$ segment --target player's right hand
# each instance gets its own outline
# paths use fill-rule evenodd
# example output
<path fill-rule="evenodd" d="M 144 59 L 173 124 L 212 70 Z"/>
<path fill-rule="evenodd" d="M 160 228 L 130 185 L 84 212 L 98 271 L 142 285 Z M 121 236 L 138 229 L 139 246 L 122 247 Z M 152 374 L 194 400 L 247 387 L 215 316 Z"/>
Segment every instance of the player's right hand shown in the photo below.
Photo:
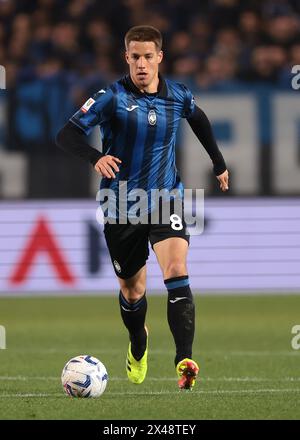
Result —
<path fill-rule="evenodd" d="M 117 164 L 117 163 L 121 163 L 122 161 L 116 157 L 110 155 L 106 155 L 102 157 L 101 157 L 94 166 L 94 169 L 100 174 L 104 177 L 110 178 L 114 178 L 116 177 L 115 172 L 119 172 L 119 168 Z"/>
<path fill-rule="evenodd" d="M 229 188 L 229 175 L 228 170 L 225 170 L 221 175 L 217 176 L 217 178 L 220 184 L 220 189 L 224 192 L 228 190 Z"/>

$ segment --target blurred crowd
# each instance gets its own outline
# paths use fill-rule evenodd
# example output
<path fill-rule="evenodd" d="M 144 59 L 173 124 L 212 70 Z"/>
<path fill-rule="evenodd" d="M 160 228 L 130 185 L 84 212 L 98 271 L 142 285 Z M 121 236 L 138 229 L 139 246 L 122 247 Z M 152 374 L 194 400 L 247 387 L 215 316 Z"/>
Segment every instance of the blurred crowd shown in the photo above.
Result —
<path fill-rule="evenodd" d="M 219 91 L 252 90 L 253 95 L 264 97 L 262 104 L 268 105 L 268 94 L 272 94 L 274 88 L 291 90 L 291 65 L 300 64 L 300 0 L 107 0 L 0 0 L 0 65 L 5 66 L 7 87 L 5 91 L 0 90 L 0 150 L 19 151 L 27 161 L 27 195 L 31 197 L 85 197 L 89 192 L 89 168 L 72 160 L 56 146 L 54 140 L 58 131 L 69 118 L 91 94 L 123 75 L 128 70 L 124 58 L 124 35 L 131 26 L 143 24 L 152 25 L 160 29 L 163 35 L 163 48 L 165 56 L 161 68 L 167 76 L 182 81 L 196 93 L 204 91 Z M 260 124 L 267 132 L 267 139 L 269 135 L 267 124 Z M 259 115 L 269 114 L 265 108 Z M 74 175 L 78 176 L 75 187 Z"/>
<path fill-rule="evenodd" d="M 8 87 L 35 77 L 47 77 L 63 73 L 70 82 L 76 82 L 74 99 L 81 102 L 83 97 L 100 82 L 107 83 L 123 74 L 126 68 L 123 58 L 123 37 L 129 27 L 139 24 L 151 24 L 160 29 L 164 38 L 165 59 L 161 69 L 170 76 L 179 78 L 200 89 L 223 88 L 245 82 L 265 82 L 284 87 L 289 76 L 291 65 L 300 64 L 300 0 L 203 0 L 199 2 L 192 0 L 151 0 L 110 0 L 106 2 L 92 0 L 0 0 L 0 63 L 6 67 Z"/>

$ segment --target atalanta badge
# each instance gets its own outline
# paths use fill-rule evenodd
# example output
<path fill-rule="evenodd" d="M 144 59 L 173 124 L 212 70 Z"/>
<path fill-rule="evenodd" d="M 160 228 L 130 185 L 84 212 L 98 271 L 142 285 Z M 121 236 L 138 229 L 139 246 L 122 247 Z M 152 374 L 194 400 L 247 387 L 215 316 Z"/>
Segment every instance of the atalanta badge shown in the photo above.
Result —
<path fill-rule="evenodd" d="M 148 116 L 148 121 L 150 125 L 155 125 L 157 120 L 156 114 L 154 110 L 153 109 L 149 111 Z"/>

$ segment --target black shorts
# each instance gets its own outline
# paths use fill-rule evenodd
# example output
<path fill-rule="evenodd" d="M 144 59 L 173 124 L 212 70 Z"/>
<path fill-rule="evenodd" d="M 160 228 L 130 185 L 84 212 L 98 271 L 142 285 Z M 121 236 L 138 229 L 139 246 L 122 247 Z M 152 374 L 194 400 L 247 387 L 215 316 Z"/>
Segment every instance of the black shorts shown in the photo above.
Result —
<path fill-rule="evenodd" d="M 148 224 L 141 224 L 143 223 L 133 224 L 129 223 L 125 224 L 118 224 L 104 223 L 104 233 L 107 245 L 115 272 L 117 276 L 123 279 L 128 279 L 137 273 L 145 264 L 148 258 L 149 254 L 148 242 L 150 242 L 152 249 L 155 243 L 173 237 L 180 237 L 184 239 L 189 243 L 189 235 L 184 218 L 183 206 L 179 214 L 176 213 L 176 207 L 171 202 L 170 211 L 170 215 L 168 223 L 162 219 L 159 212 L 159 221 L 156 225 L 150 222 L 150 216 L 148 216 Z"/>

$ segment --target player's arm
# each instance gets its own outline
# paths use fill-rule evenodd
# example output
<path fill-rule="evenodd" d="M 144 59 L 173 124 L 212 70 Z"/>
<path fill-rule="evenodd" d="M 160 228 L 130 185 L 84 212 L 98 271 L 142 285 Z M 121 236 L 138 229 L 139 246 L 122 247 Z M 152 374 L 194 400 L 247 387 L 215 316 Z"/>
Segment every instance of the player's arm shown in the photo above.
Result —
<path fill-rule="evenodd" d="M 209 155 L 213 163 L 213 169 L 216 176 L 220 183 L 220 187 L 222 191 L 228 190 L 229 186 L 229 176 L 225 161 L 221 152 L 218 147 L 212 131 L 211 125 L 205 113 L 195 104 L 192 114 L 187 119 L 187 120 L 193 131 Z"/>
<path fill-rule="evenodd" d="M 57 145 L 65 151 L 76 156 L 88 161 L 93 165 L 95 170 L 103 176 L 109 178 L 115 178 L 115 175 L 114 171 L 118 172 L 119 170 L 117 163 L 121 163 L 121 160 L 111 155 L 106 155 L 89 145 L 86 135 L 81 128 L 78 127 L 73 123 L 69 121 L 59 132 L 57 135 L 56 140 Z"/>
<path fill-rule="evenodd" d="M 115 178 L 115 172 L 119 172 L 118 163 L 122 163 L 120 159 L 110 155 L 105 155 L 89 145 L 87 137 L 95 126 L 100 124 L 105 121 L 110 121 L 114 114 L 115 108 L 115 97 L 113 92 L 110 88 L 105 90 L 103 89 L 99 90 L 93 97 L 88 99 L 84 105 L 71 117 L 69 121 L 59 132 L 56 138 L 56 142 L 59 147 L 68 152 L 88 161 L 93 165 L 95 170 L 103 176 L 109 178 Z"/>

